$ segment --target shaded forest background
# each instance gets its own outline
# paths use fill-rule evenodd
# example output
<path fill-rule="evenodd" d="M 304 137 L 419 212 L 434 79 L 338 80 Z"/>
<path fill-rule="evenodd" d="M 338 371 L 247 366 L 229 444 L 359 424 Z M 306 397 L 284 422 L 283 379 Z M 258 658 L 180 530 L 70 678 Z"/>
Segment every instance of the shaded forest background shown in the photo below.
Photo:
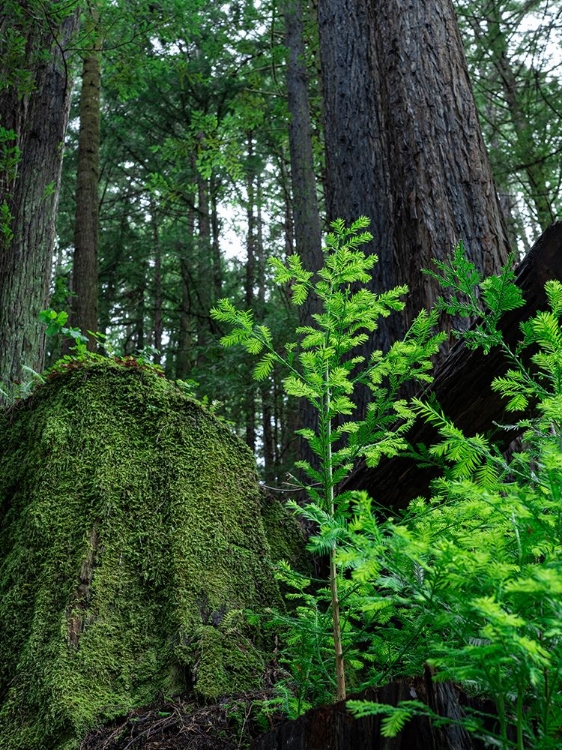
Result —
<path fill-rule="evenodd" d="M 22 180 L 27 152 L 14 143 L 16 104 L 43 87 L 37 76 L 56 62 L 66 81 L 59 93 L 70 108 L 58 207 L 52 269 L 30 264 L 26 274 L 35 288 L 50 284 L 36 295 L 56 310 L 69 310 L 71 326 L 102 333 L 105 349 L 129 355 L 148 350 L 169 378 L 192 382 L 197 397 L 222 402 L 221 412 L 257 454 L 266 481 L 276 481 L 291 464 L 297 415 L 284 394 L 279 376 L 266 384 L 252 381 L 252 364 L 243 352 L 219 347 L 222 332 L 209 310 L 226 295 L 270 325 L 280 348 L 313 310 L 313 304 L 296 320 L 290 304 L 291 288 L 272 288 L 267 258 L 298 252 L 312 271 L 321 265 L 321 235 L 332 219 L 370 216 L 375 237 L 371 251 L 380 254 L 378 290 L 406 282 L 412 289 L 410 312 L 372 344 L 383 347 L 403 330 L 408 318 L 436 297 L 419 273 L 435 257 L 444 257 L 460 238 L 484 271 L 497 271 L 510 249 L 520 255 L 561 212 L 562 97 L 560 43 L 562 3 L 550 0 L 460 0 L 456 3 L 403 3 L 285 0 L 206 2 L 199 0 L 92 0 L 86 3 L 7 3 L 0 16 L 2 79 L 1 125 L 3 241 L 7 248 L 17 240 L 16 196 L 9 184 Z M 21 365 L 37 369 L 62 355 L 59 341 L 29 345 L 0 370 L 4 384 L 29 377 Z M 8 301 L 7 260 L 2 260 L 1 344 L 18 335 L 19 313 Z M 55 215 L 57 183 L 37 179 L 46 159 L 38 157 L 33 178 L 53 201 L 46 214 Z M 30 340 L 39 341 L 44 334 L 31 322 Z M 36 321 L 39 303 L 32 302 L 29 315 Z"/>

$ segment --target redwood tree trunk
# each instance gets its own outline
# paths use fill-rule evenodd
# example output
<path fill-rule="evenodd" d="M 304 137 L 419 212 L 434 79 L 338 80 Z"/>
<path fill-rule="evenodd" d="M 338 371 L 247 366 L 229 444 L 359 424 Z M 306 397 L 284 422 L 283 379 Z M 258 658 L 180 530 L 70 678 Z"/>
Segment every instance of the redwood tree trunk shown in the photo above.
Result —
<path fill-rule="evenodd" d="M 56 27 L 31 14 L 14 17 L 7 11 L 0 12 L 0 37 L 6 38 L 7 30 L 25 40 L 25 58 L 20 64 L 26 67 L 32 85 L 21 91 L 12 83 L 0 93 L 0 124 L 9 147 L 16 146 L 21 154 L 16 169 L 6 168 L 3 158 L 0 177 L 0 199 L 2 232 L 0 243 L 0 382 L 6 385 L 22 378 L 22 364 L 41 371 L 44 359 L 44 332 L 38 318 L 39 311 L 47 306 L 48 298 L 64 136 L 68 118 L 71 85 L 68 76 L 66 48 L 78 25 L 78 13 L 70 6 L 68 16 Z M 0 151 L 4 152 L 6 145 L 0 144 Z"/>
<path fill-rule="evenodd" d="M 283 7 L 285 23 L 285 42 L 288 52 L 286 77 L 290 118 L 289 135 L 293 216 L 296 250 L 308 270 L 317 271 L 323 266 L 322 240 L 313 152 L 311 120 L 308 87 L 308 74 L 305 62 L 305 50 L 303 24 L 303 0 L 285 0 Z M 299 406 L 299 419 L 306 428 L 317 429 L 317 414 L 307 399 L 301 399 Z M 312 294 L 299 309 L 299 319 L 302 326 L 312 325 L 312 314 L 319 311 L 318 299 Z M 309 448 L 308 443 L 300 439 L 299 455 L 312 464 L 316 464 L 317 458 Z"/>
<path fill-rule="evenodd" d="M 369 249 L 381 258 L 373 273 L 372 289 L 379 292 L 406 282 L 410 288 L 405 315 L 387 318 L 369 343 L 369 350 L 387 347 L 403 334 L 418 310 L 431 306 L 439 293 L 436 283 L 419 272 L 431 266 L 433 258 L 444 259 L 459 240 L 464 242 L 468 256 L 487 274 L 497 271 L 507 258 L 508 244 L 489 163 L 481 135 L 457 22 L 451 0 L 319 0 L 318 9 L 324 93 L 328 218 L 343 218 L 349 222 L 361 215 L 369 216 L 374 239 Z"/>
<path fill-rule="evenodd" d="M 78 148 L 75 227 L 74 236 L 74 254 L 72 278 L 71 325 L 80 329 L 84 335 L 97 331 L 98 323 L 98 225 L 99 203 L 98 195 L 100 154 L 100 47 L 97 27 L 99 20 L 97 10 L 92 7 L 84 28 L 91 33 L 93 41 L 91 48 L 84 57 L 80 101 L 80 126 Z M 89 337 L 88 348 L 93 351 L 97 348 L 96 339 Z"/>

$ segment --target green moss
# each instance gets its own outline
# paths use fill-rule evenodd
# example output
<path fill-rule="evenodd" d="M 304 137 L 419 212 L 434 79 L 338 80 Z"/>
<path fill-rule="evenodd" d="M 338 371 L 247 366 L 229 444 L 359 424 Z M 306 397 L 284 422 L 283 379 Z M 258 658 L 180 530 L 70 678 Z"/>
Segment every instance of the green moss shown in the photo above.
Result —
<path fill-rule="evenodd" d="M 32 398 L 0 416 L 0 626 L 2 655 L 0 659 L 0 746 L 5 750 L 49 750 L 74 747 L 87 728 L 153 700 L 159 692 L 169 695 L 190 690 L 207 700 L 251 686 L 263 665 L 263 658 L 235 612 L 280 604 L 278 589 L 273 578 L 252 454 L 220 422 L 166 381 L 149 372 L 105 362 L 70 371 L 45 384 Z M 283 547 L 277 521 L 274 535 Z"/>
<path fill-rule="evenodd" d="M 256 687 L 256 675 L 264 674 L 265 664 L 264 655 L 259 650 L 247 633 L 243 612 L 233 610 L 219 624 L 201 626 L 197 632 L 197 649 L 191 652 L 197 676 L 197 691 L 209 698 L 216 699 L 223 695 L 244 692 Z"/>
<path fill-rule="evenodd" d="M 261 513 L 268 542 L 271 549 L 271 559 L 275 562 L 283 560 L 289 562 L 292 568 L 304 574 L 311 574 L 313 569 L 312 555 L 306 550 L 306 541 L 303 529 L 293 514 L 289 514 L 280 501 L 261 488 L 260 497 Z"/>

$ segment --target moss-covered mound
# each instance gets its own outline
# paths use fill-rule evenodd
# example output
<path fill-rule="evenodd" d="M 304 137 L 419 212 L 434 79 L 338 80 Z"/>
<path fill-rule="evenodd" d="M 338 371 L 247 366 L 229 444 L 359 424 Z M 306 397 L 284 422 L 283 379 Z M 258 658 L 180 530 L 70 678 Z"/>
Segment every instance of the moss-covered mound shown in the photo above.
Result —
<path fill-rule="evenodd" d="M 0 416 L 0 747 L 4 750 L 50 750 L 75 747 L 87 728 L 163 696 L 189 692 L 208 700 L 251 687 L 262 667 L 263 656 L 250 637 L 240 610 L 279 603 L 279 593 L 270 568 L 271 550 L 265 532 L 252 454 L 219 421 L 165 380 L 139 369 L 101 363 L 73 369 L 42 386 L 32 398 Z"/>

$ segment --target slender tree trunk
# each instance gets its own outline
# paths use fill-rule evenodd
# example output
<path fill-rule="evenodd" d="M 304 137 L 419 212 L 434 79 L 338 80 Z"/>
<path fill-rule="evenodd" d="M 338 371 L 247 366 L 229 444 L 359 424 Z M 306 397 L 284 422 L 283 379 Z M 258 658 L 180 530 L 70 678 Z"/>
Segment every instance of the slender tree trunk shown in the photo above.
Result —
<path fill-rule="evenodd" d="M 262 212 L 263 194 L 261 177 L 257 174 L 256 181 L 256 230 L 255 245 L 257 260 L 257 273 L 256 277 L 257 289 L 256 311 L 259 319 L 263 319 L 265 313 L 266 297 L 266 254 L 263 233 L 263 217 Z M 267 482 L 275 478 L 274 440 L 272 424 L 272 397 L 270 379 L 259 382 L 259 390 L 261 402 L 262 444 L 262 450 L 264 465 L 264 475 Z"/>
<path fill-rule="evenodd" d="M 254 310 L 255 294 L 254 290 L 256 271 L 256 242 L 255 191 L 253 162 L 254 152 L 253 134 L 249 132 L 247 138 L 248 160 L 248 167 L 246 180 L 247 200 L 246 214 L 247 218 L 247 238 L 246 245 L 247 255 L 245 279 L 245 305 L 248 310 Z M 246 415 L 245 440 L 247 445 L 255 452 L 256 446 L 256 421 L 254 385 L 251 378 L 250 372 L 245 405 Z"/>
<path fill-rule="evenodd" d="M 257 272 L 256 276 L 257 292 L 257 310 L 261 318 L 265 314 L 266 292 L 266 252 L 264 243 L 263 230 L 264 223 L 263 218 L 263 192 L 262 181 L 259 173 L 256 177 L 256 228 L 255 243 Z"/>
<path fill-rule="evenodd" d="M 0 143 L 0 154 L 5 157 L 8 149 L 14 148 L 15 166 L 9 166 L 3 157 L 0 178 L 0 375 L 0 383 L 7 385 L 22 378 L 22 364 L 39 371 L 43 368 L 44 354 L 44 332 L 38 318 L 40 310 L 47 307 L 62 159 L 62 149 L 68 117 L 71 85 L 68 75 L 66 49 L 78 26 L 78 13 L 70 6 L 68 17 L 55 27 L 43 24 L 31 14 L 14 19 L 9 12 L 0 12 L 0 36 L 5 40 L 9 31 L 12 39 L 19 35 L 24 43 L 25 59 L 19 64 L 29 72 L 32 87 L 22 92 L 11 82 L 0 92 L 0 121 L 4 143 Z"/>
<path fill-rule="evenodd" d="M 74 241 L 74 254 L 71 289 L 72 293 L 70 323 L 81 330 L 84 335 L 98 330 L 98 245 L 99 199 L 98 195 L 100 160 L 100 88 L 101 84 L 100 59 L 99 13 L 95 5 L 90 4 L 85 29 L 91 39 L 91 47 L 84 57 L 80 101 L 80 129 L 79 133 L 76 196 L 76 207 Z M 93 352 L 97 347 L 96 338 L 89 337 L 88 348 Z"/>
<path fill-rule="evenodd" d="M 210 182 L 211 225 L 212 249 L 213 300 L 213 305 L 222 298 L 222 286 L 223 280 L 221 251 L 220 246 L 220 225 L 218 211 L 218 195 L 220 184 L 217 178 L 212 178 Z"/>
<path fill-rule="evenodd" d="M 189 198 L 189 206 L 187 214 L 187 239 L 179 246 L 178 251 L 181 281 L 178 334 L 178 342 L 176 359 L 175 378 L 183 380 L 187 378 L 194 364 L 193 345 L 195 322 L 194 312 L 198 309 L 191 298 L 196 296 L 192 276 L 192 271 L 196 266 L 196 227 L 195 192 Z M 196 167 L 195 153 L 191 159 L 191 173 L 195 181 Z"/>
<path fill-rule="evenodd" d="M 188 262 L 184 257 L 180 257 L 181 292 L 177 355 L 175 377 L 182 380 L 187 378 L 192 367 L 193 363 L 192 352 L 193 354 L 193 337 L 194 331 L 193 318 L 190 313 L 192 309 L 191 290 L 191 282 L 189 277 Z M 186 252 L 183 247 L 181 252 Z"/>
<path fill-rule="evenodd" d="M 316 272 L 323 266 L 322 241 L 312 140 L 312 130 L 308 89 L 308 76 L 303 31 L 303 0 L 285 0 L 283 8 L 285 21 L 285 43 L 288 51 L 287 74 L 288 106 L 290 115 L 289 134 L 293 215 L 296 250 L 308 271 Z M 300 399 L 299 414 L 302 426 L 316 431 L 318 424 L 316 411 L 306 399 Z M 302 326 L 312 325 L 312 315 L 320 310 L 319 300 L 311 294 L 304 304 L 299 307 L 299 319 Z M 300 439 L 299 455 L 314 466 L 318 460 L 304 439 Z"/>
<path fill-rule="evenodd" d="M 198 188 L 198 211 L 197 262 L 197 294 L 199 301 L 199 310 L 197 320 L 197 349 L 198 353 L 197 364 L 203 365 L 206 357 L 205 349 L 209 343 L 210 329 L 210 311 L 212 304 L 213 282 L 211 225 L 209 209 L 209 193 L 208 182 L 199 174 L 197 178 Z"/>
<path fill-rule="evenodd" d="M 181 294 L 179 316 L 178 342 L 175 377 L 182 380 L 187 378 L 193 365 L 193 344 L 194 324 L 192 294 L 192 280 L 190 274 L 190 264 L 193 260 L 195 237 L 195 210 L 192 206 L 188 212 L 188 231 L 189 235 L 187 242 L 183 243 L 179 251 L 181 283 Z M 188 256 L 187 248 L 192 252 Z"/>
<path fill-rule="evenodd" d="M 147 263 L 143 261 L 140 267 L 141 271 L 138 287 L 135 294 L 137 299 L 136 310 L 137 318 L 135 328 L 135 349 L 141 352 L 145 345 L 145 323 L 146 301 L 146 281 L 148 273 L 148 268 Z"/>
<path fill-rule="evenodd" d="M 162 276 L 162 254 L 155 206 L 153 204 L 151 216 L 153 232 L 154 260 L 154 274 L 153 278 L 154 292 L 154 321 L 153 336 L 154 348 L 157 350 L 154 356 L 154 362 L 161 365 L 162 357 L 163 317 L 163 299 Z"/>
<path fill-rule="evenodd" d="M 283 229 L 284 227 L 284 248 L 285 256 L 289 256 L 294 252 L 295 248 L 293 210 L 292 198 L 289 185 L 289 180 L 287 174 L 287 166 L 283 156 L 279 159 L 283 192 L 284 218 Z"/>
<path fill-rule="evenodd" d="M 101 268 L 99 273 L 101 294 L 99 300 L 99 331 L 103 336 L 107 335 L 112 319 L 112 310 L 116 302 L 117 288 L 119 283 L 117 277 L 117 270 L 122 262 L 123 248 L 127 247 L 128 235 L 128 220 L 126 212 L 123 212 L 120 219 L 115 251 L 108 264 Z"/>
<path fill-rule="evenodd" d="M 496 3 L 492 2 L 489 7 L 490 15 L 487 20 L 486 39 L 494 57 L 494 65 L 513 126 L 515 137 L 515 148 L 521 171 L 525 174 L 530 190 L 531 203 L 534 207 L 537 222 L 542 232 L 555 221 L 556 217 L 550 198 L 551 191 L 547 185 L 547 179 L 541 161 L 537 156 L 532 137 L 532 128 L 529 123 L 528 117 L 522 104 L 516 74 L 509 58 L 506 35 L 502 23 L 500 9 Z"/>
<path fill-rule="evenodd" d="M 480 131 L 456 17 L 450 0 L 319 0 L 318 9 L 324 91 L 328 218 L 340 217 L 349 222 L 361 215 L 369 216 L 374 239 L 369 249 L 380 256 L 374 271 L 372 289 L 379 292 L 406 282 L 410 288 L 405 315 L 387 318 L 364 350 L 385 349 L 402 336 L 413 317 L 422 308 L 431 307 L 439 293 L 436 283 L 420 271 L 431 266 L 433 258 L 444 259 L 459 240 L 464 242 L 469 258 L 487 274 L 497 271 L 507 258 L 508 244 L 489 164 Z"/>

